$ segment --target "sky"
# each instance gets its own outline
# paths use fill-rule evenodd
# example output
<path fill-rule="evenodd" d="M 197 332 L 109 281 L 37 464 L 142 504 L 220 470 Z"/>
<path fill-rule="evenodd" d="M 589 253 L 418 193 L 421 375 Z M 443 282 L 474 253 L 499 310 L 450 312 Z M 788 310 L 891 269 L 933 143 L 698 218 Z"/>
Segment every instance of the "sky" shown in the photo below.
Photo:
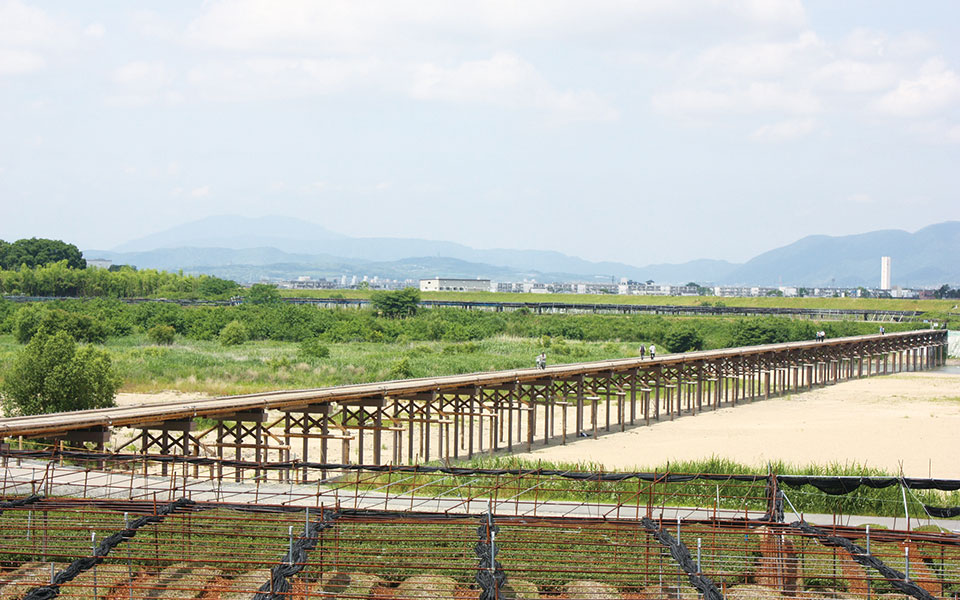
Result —
<path fill-rule="evenodd" d="M 740 261 L 811 234 L 843 235 L 881 229 L 915 229 L 960 217 L 960 2 L 947 1 L 801 0 L 475 0 L 372 0 L 46 1 L 0 0 L 0 238 L 49 237 L 103 250 L 202 217 L 222 214 L 295 216 L 350 236 L 407 237 L 455 241 L 478 248 L 551 249 L 593 260 L 613 260 L 638 265 L 712 258 Z"/>

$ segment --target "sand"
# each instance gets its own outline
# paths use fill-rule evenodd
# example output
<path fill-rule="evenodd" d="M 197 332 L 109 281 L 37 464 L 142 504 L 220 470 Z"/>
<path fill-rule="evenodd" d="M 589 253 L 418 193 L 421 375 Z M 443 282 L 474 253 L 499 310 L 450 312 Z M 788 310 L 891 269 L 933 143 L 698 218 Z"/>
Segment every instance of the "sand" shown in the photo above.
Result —
<path fill-rule="evenodd" d="M 754 402 L 630 429 L 625 432 L 605 433 L 597 440 L 575 438 L 573 408 L 568 411 L 568 445 L 553 444 L 520 456 L 530 459 L 563 462 L 591 461 L 609 469 L 630 469 L 662 466 L 668 461 L 701 459 L 716 456 L 755 466 L 780 460 L 799 466 L 811 464 L 856 464 L 877 467 L 896 474 L 902 466 L 905 476 L 960 478 L 960 463 L 955 457 L 960 441 L 960 363 L 936 372 L 904 373 L 846 382 L 786 397 Z M 116 402 L 122 406 L 204 398 L 202 394 L 167 391 L 156 394 L 119 394 Z M 328 462 L 340 462 L 340 443 L 329 443 Z M 372 463 L 372 443 L 367 444 L 364 462 Z M 319 443 L 312 446 L 310 460 L 319 460 Z M 357 461 L 356 444 L 352 444 L 350 460 Z M 280 459 L 273 450 L 269 459 Z M 435 428 L 433 444 L 439 442 Z M 537 423 L 543 423 L 542 408 Z"/>
<path fill-rule="evenodd" d="M 612 470 L 661 466 L 669 460 L 693 460 L 717 456 L 756 466 L 779 460 L 797 465 L 838 463 L 867 465 L 898 473 L 901 465 L 906 476 L 960 478 L 960 463 L 955 456 L 960 444 L 960 369 L 954 366 L 942 371 L 898 374 L 842 383 L 799 394 L 742 405 L 602 436 L 599 440 L 582 439 L 564 446 L 552 446 L 520 455 L 529 459 L 567 462 L 592 461 Z"/>

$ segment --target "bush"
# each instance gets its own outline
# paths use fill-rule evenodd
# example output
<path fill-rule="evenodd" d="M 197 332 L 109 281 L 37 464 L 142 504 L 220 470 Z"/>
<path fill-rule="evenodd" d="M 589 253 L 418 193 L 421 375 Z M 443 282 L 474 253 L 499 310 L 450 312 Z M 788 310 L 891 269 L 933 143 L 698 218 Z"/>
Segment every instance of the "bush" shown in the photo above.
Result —
<path fill-rule="evenodd" d="M 154 343 L 160 345 L 171 345 L 174 341 L 176 333 L 174 327 L 167 325 L 156 325 L 147 331 L 148 338 Z"/>
<path fill-rule="evenodd" d="M 390 376 L 394 379 L 404 379 L 412 376 L 412 370 L 409 359 L 406 357 L 402 357 L 393 363 L 390 370 Z"/>
<path fill-rule="evenodd" d="M 371 296 L 371 301 L 375 309 L 385 317 L 391 318 L 395 318 L 415 315 L 419 307 L 420 295 L 418 288 L 408 287 L 401 290 L 395 291 L 380 291 L 374 292 Z"/>
<path fill-rule="evenodd" d="M 244 298 L 244 302 L 256 305 L 261 304 L 277 304 L 281 302 L 281 296 L 275 285 L 265 284 L 253 284 Z"/>
<path fill-rule="evenodd" d="M 693 350 L 702 350 L 704 343 L 703 338 L 699 331 L 691 326 L 683 325 L 675 328 L 666 334 L 664 339 L 664 343 L 671 352 L 685 352 Z"/>
<path fill-rule="evenodd" d="M 221 344 L 226 345 L 241 345 L 249 339 L 249 333 L 247 327 L 241 322 L 237 320 L 233 320 L 226 325 L 220 332 L 219 337 Z"/>
<path fill-rule="evenodd" d="M 65 332 L 76 340 L 94 343 L 102 343 L 107 338 L 107 330 L 103 323 L 89 315 L 58 309 L 49 309 L 42 305 L 36 304 L 23 306 L 14 316 L 13 325 L 13 332 L 17 341 L 21 343 L 27 343 L 42 329 L 51 334 L 60 331 Z"/>
<path fill-rule="evenodd" d="M 323 345 L 319 339 L 314 338 L 312 339 L 307 339 L 300 343 L 299 350 L 299 354 L 302 358 L 311 359 L 319 359 L 328 358 L 330 354 L 329 346 Z"/>
<path fill-rule="evenodd" d="M 9 415 L 26 415 L 101 408 L 114 406 L 114 398 L 121 381 L 114 371 L 108 353 L 90 346 L 77 347 L 75 340 L 66 331 L 59 331 L 51 335 L 41 329 L 16 357 L 5 376 L 2 388 L 4 412 Z"/>

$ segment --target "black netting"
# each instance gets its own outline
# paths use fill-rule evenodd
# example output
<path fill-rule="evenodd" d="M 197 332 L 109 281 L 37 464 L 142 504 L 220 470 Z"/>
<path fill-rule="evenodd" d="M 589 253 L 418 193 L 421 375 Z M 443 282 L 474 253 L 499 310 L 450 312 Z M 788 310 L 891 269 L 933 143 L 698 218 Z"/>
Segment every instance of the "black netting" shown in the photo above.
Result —
<path fill-rule="evenodd" d="M 499 552 L 499 547 L 496 542 L 495 537 L 500 528 L 495 524 L 492 514 L 485 514 L 480 516 L 481 524 L 477 529 L 477 533 L 479 540 L 474 546 L 474 551 L 479 560 L 476 582 L 481 587 L 480 600 L 496 600 L 499 596 L 499 592 L 506 583 L 507 579 L 500 562 L 496 560 L 496 556 Z"/>
<path fill-rule="evenodd" d="M 658 524 L 647 516 L 640 520 L 642 526 L 663 546 L 670 551 L 671 556 L 680 567 L 687 575 L 691 584 L 703 594 L 704 600 L 723 600 L 723 596 L 712 580 L 701 573 L 696 563 L 692 558 L 689 551 L 683 542 L 676 540 L 667 532 L 657 525 Z"/>
<path fill-rule="evenodd" d="M 60 586 L 71 581 L 79 575 L 100 563 L 118 545 L 136 536 L 138 529 L 146 525 L 161 523 L 167 515 L 172 514 L 177 510 L 195 504 L 192 500 L 182 498 L 158 508 L 156 514 L 139 518 L 128 524 L 124 530 L 113 534 L 106 538 L 95 548 L 92 556 L 82 558 L 74 561 L 68 566 L 56 574 L 50 584 L 34 588 L 25 595 L 21 600 L 46 600 L 54 598 L 60 594 Z"/>
<path fill-rule="evenodd" d="M 335 520 L 339 517 L 339 513 L 332 511 L 326 511 L 320 520 L 312 522 L 300 538 L 295 541 L 291 549 L 285 554 L 280 563 L 271 568 L 271 575 L 269 580 L 260 587 L 253 600 L 286 600 L 290 598 L 291 587 L 288 580 L 303 569 L 308 559 L 308 552 L 314 549 L 317 545 L 320 533 L 333 527 Z"/>
<path fill-rule="evenodd" d="M 840 547 L 847 551 L 856 562 L 865 567 L 872 568 L 878 572 L 896 589 L 919 600 L 935 600 L 934 596 L 914 583 L 906 580 L 904 574 L 890 567 L 858 545 L 845 538 L 831 535 L 821 529 L 802 521 L 798 521 L 790 524 L 790 526 L 816 538 L 822 544 L 829 547 Z"/>

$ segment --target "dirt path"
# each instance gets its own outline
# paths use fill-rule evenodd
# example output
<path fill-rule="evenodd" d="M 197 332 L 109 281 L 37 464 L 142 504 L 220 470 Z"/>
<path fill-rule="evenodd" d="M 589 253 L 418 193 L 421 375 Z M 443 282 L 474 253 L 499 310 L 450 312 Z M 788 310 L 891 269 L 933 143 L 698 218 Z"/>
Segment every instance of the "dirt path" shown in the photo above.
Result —
<path fill-rule="evenodd" d="M 960 463 L 955 456 L 960 444 L 960 369 L 952 366 L 945 371 L 902 374 L 853 381 L 787 397 L 738 406 L 604 436 L 597 440 L 584 439 L 565 446 L 554 446 L 521 455 L 526 458 L 566 462 L 593 461 L 613 470 L 659 466 L 670 460 L 693 460 L 715 456 L 755 465 L 781 460 L 798 465 L 841 463 L 873 466 L 898 473 L 901 461 L 906 476 L 960 478 Z"/>

